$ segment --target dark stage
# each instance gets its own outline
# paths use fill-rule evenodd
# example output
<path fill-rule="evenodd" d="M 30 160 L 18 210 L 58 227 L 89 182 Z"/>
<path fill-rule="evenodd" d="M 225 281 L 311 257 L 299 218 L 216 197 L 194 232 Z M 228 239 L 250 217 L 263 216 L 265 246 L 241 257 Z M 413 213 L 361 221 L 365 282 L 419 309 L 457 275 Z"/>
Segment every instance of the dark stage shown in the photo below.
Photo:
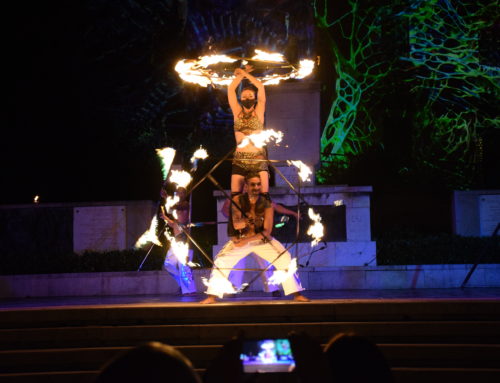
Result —
<path fill-rule="evenodd" d="M 395 302 L 446 301 L 453 300 L 458 303 L 464 300 L 500 300 L 500 288 L 467 288 L 463 289 L 403 289 L 381 290 L 340 290 L 306 291 L 305 294 L 317 304 L 341 304 L 347 302 L 377 302 L 388 301 Z M 193 296 L 169 295 L 112 296 L 104 297 L 66 297 L 7 299 L 0 300 L 0 310 L 4 311 L 21 309 L 85 307 L 92 308 L 117 307 L 149 307 L 178 306 L 179 303 L 192 305 L 204 298 L 205 294 L 198 294 Z M 241 304 L 248 305 L 275 304 L 290 304 L 295 303 L 288 297 L 273 297 L 269 294 L 260 292 L 247 292 L 222 299 L 216 305 L 234 305 Z"/>

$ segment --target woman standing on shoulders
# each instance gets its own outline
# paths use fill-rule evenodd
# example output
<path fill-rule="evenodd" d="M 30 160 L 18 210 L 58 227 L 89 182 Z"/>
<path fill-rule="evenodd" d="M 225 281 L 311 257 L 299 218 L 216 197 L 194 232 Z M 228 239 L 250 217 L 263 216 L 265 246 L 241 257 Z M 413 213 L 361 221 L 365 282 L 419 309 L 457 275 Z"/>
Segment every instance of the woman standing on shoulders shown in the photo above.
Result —
<path fill-rule="evenodd" d="M 236 76 L 228 88 L 228 99 L 234 118 L 234 128 L 237 147 L 233 160 L 231 182 L 231 192 L 233 196 L 242 193 L 245 176 L 249 173 L 258 173 L 261 179 L 262 191 L 262 195 L 269 200 L 269 175 L 267 162 L 261 160 L 267 160 L 267 152 L 265 148 L 258 148 L 251 141 L 241 148 L 240 145 L 247 136 L 252 134 L 259 133 L 263 130 L 266 99 L 264 85 L 256 78 L 249 73 L 253 70 L 250 66 L 246 66 L 246 70 L 238 68 L 234 71 Z M 247 78 L 254 87 L 244 87 L 241 92 L 240 101 L 238 101 L 236 90 L 239 85 L 244 78 Z M 252 159 L 260 160 L 262 161 L 252 161 Z"/>

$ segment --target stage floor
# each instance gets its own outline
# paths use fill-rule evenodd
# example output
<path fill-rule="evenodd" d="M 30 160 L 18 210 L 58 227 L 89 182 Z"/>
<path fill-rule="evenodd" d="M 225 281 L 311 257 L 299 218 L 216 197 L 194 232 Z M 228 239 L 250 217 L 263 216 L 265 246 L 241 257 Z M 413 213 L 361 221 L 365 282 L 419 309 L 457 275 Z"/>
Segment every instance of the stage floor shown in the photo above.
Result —
<path fill-rule="evenodd" d="M 405 289 L 383 290 L 339 290 L 305 291 L 303 294 L 315 302 L 333 303 L 337 301 L 366 301 L 389 300 L 412 301 L 443 300 L 500 300 L 500 288 L 466 288 L 464 289 Z M 101 307 L 124 306 L 177 306 L 181 304 L 194 305 L 207 296 L 201 293 L 192 296 L 168 295 L 113 296 L 99 297 L 69 297 L 0 299 L 0 310 L 23 309 L 58 307 Z M 260 302 L 281 304 L 294 303 L 290 297 L 272 297 L 270 293 L 256 292 L 246 292 L 239 295 L 222 299 L 216 304 L 255 304 Z"/>

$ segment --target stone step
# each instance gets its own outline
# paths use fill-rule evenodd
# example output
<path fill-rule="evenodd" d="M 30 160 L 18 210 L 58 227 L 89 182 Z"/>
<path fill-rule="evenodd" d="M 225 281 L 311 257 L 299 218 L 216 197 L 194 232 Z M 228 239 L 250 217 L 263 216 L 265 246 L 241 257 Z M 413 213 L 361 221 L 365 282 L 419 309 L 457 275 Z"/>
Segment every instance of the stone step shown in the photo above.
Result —
<path fill-rule="evenodd" d="M 500 345 L 434 344 L 378 344 L 392 367 L 445 368 L 496 368 L 500 359 Z M 107 361 L 119 353 L 131 348 L 129 347 L 101 347 L 99 348 L 76 348 L 56 349 L 0 351 L 0 370 L 7 373 L 45 372 L 52 371 L 97 370 Z M 221 350 L 222 345 L 203 345 L 201 346 L 181 346 L 175 347 L 188 357 L 196 368 L 201 369 L 207 368 Z"/>
<path fill-rule="evenodd" d="M 244 323 L 250 320 L 255 323 L 273 322 L 277 323 L 335 321 L 343 322 L 350 321 L 424 321 L 451 320 L 455 321 L 480 320 L 493 320 L 498 318 L 500 304 L 499 300 L 460 300 L 459 305 L 455 299 L 443 300 L 422 300 L 416 301 L 393 299 L 389 300 L 359 299 L 355 301 L 345 300 L 325 300 L 304 304 L 294 303 L 290 300 L 262 301 L 232 301 L 228 298 L 226 303 L 209 306 L 201 306 L 197 303 L 133 304 L 120 305 L 67 307 L 63 308 L 3 309 L 0 318 L 0 328 L 32 328 L 35 322 L 37 327 L 81 326 L 88 325 L 140 325 L 177 324 Z"/>
<path fill-rule="evenodd" d="M 446 368 L 498 368 L 500 359 L 500 344 L 379 344 L 380 348 L 392 367 L 408 367 L 429 368 L 433 367 Z"/>
<path fill-rule="evenodd" d="M 19 329 L 0 329 L 0 350 L 21 349 L 111 346 L 133 346 L 143 342 L 155 340 L 174 345 L 200 345 L 223 344 L 242 331 L 247 338 L 262 338 L 285 337 L 292 331 L 304 332 L 320 342 L 325 342 L 332 336 L 341 332 L 353 332 L 359 335 L 368 337 L 378 343 L 443 343 L 500 344 L 500 321 L 451 321 L 447 322 L 423 321 L 419 322 L 325 322 L 291 323 L 258 323 L 174 325 L 112 326 L 95 326 Z"/>
<path fill-rule="evenodd" d="M 98 371 L 64 371 L 42 372 L 14 373 L 0 373 L 0 382 L 11 383 L 69 383 L 67 382 L 76 383 L 92 383 L 98 374 Z"/>
<path fill-rule="evenodd" d="M 500 369 L 496 368 L 479 368 L 475 369 L 459 368 L 393 368 L 392 371 L 395 379 L 395 383 L 441 383 L 445 382 L 462 383 L 489 383 L 498 382 L 500 379 Z"/>
<path fill-rule="evenodd" d="M 498 382 L 500 375 L 500 369 L 487 369 L 477 368 L 473 369 L 459 368 L 392 368 L 395 383 L 419 383 L 423 382 L 430 383 L 440 383 L 444 382 L 463 383 L 489 383 Z M 97 369 L 96 371 L 83 371 L 30 373 L 0 374 L 0 382 L 25 383 L 65 383 L 69 382 L 76 383 L 91 383 L 98 373 Z M 198 369 L 198 373 L 202 375 L 204 371 Z"/>

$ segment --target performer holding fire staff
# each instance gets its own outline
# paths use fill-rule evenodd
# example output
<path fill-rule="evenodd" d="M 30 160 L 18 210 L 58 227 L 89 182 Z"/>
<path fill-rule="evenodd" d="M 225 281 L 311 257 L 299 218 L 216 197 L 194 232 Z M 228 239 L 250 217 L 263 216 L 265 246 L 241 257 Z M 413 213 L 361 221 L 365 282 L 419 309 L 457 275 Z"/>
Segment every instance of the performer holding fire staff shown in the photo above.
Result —
<path fill-rule="evenodd" d="M 233 160 L 231 182 L 231 189 L 232 195 L 242 193 L 245 175 L 251 172 L 258 173 L 261 179 L 262 187 L 261 193 L 269 200 L 269 179 L 268 166 L 266 161 L 251 161 L 252 159 L 263 160 L 267 160 L 267 152 L 265 148 L 258 148 L 251 141 L 243 147 L 239 147 L 243 140 L 249 135 L 262 132 L 264 125 L 264 117 L 266 102 L 266 98 L 264 85 L 256 78 L 249 73 L 254 69 L 247 64 L 246 70 L 239 68 L 235 69 L 235 77 L 228 87 L 228 99 L 234 118 L 234 128 L 237 147 Z M 254 87 L 249 86 L 242 89 L 239 103 L 237 98 L 236 89 L 245 77 Z"/>
<path fill-rule="evenodd" d="M 272 276 L 274 267 L 270 267 L 267 271 L 262 274 L 262 280 L 264 291 L 272 294 L 273 297 L 280 297 L 281 293 L 278 285 L 268 283 L 269 278 Z M 275 212 L 279 214 L 294 216 L 297 220 L 299 218 L 297 212 L 292 211 L 279 204 L 272 201 L 272 206 Z M 242 285 L 242 280 L 244 271 L 240 270 L 233 270 L 230 276 L 230 281 L 234 286 L 239 287 Z M 230 218 L 230 200 L 226 199 L 222 208 L 221 211 L 225 218 Z M 270 263 L 259 257 L 255 257 L 260 268 L 267 268 Z M 245 259 L 235 266 L 238 267 L 245 267 Z M 247 192 L 246 183 L 243 192 Z"/>
<path fill-rule="evenodd" d="M 164 261 L 164 268 L 177 282 L 183 295 L 192 295 L 196 293 L 196 288 L 191 269 L 187 264 L 182 264 L 175 254 L 171 245 Z M 179 225 L 187 225 L 189 222 L 189 203 L 187 199 L 187 193 L 185 188 L 179 187 L 176 192 L 180 200 L 173 207 L 177 214 L 177 223 L 168 217 L 162 210 L 160 214 L 161 218 L 165 220 L 169 227 L 172 229 L 175 240 L 185 242 L 188 240 Z M 192 261 L 193 250 L 189 249 L 188 261 Z M 167 197 L 166 192 L 162 187 L 161 195 L 163 199 Z"/>
<path fill-rule="evenodd" d="M 217 290 L 227 279 L 232 269 L 240 260 L 253 253 L 267 261 L 273 263 L 276 270 L 285 272 L 291 263 L 291 255 L 285 249 L 281 243 L 271 237 L 274 211 L 271 202 L 261 195 L 262 185 L 260 176 L 256 173 L 247 173 L 245 180 L 248 192 L 233 197 L 233 201 L 240 207 L 241 211 L 233 205 L 232 210 L 232 222 L 239 235 L 231 237 L 230 241 L 225 245 L 216 257 L 214 263 L 217 269 L 213 269 L 206 293 L 208 297 L 200 303 L 207 304 L 215 303 L 217 295 L 221 299 L 225 293 Z M 303 289 L 296 273 L 289 273 L 282 282 L 285 295 L 293 294 L 296 302 L 309 302 L 307 298 L 300 293 Z"/>

